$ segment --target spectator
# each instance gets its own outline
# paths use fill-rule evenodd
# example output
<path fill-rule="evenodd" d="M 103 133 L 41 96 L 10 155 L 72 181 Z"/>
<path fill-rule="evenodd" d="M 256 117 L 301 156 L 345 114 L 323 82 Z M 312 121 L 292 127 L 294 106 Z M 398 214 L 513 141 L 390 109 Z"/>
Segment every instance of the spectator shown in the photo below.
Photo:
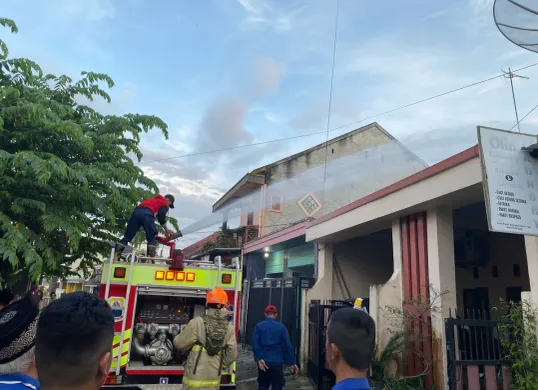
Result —
<path fill-rule="evenodd" d="M 110 368 L 112 357 L 111 352 L 114 333 L 114 317 L 108 304 L 94 295 L 86 292 L 78 292 L 68 294 L 52 302 L 42 311 L 37 329 L 36 342 L 36 364 L 42 389 L 47 390 L 83 390 L 100 389 L 106 378 Z"/>
<path fill-rule="evenodd" d="M 7 306 L 0 311 L 0 390 L 13 389 L 13 390 L 24 389 L 39 390 L 40 385 L 37 379 L 37 373 L 34 361 L 34 350 L 36 331 L 39 314 L 39 310 L 28 296 Z"/>
<path fill-rule="evenodd" d="M 329 367 L 335 375 L 336 379 L 336 385 L 332 388 L 335 390 L 369 390 L 370 388 L 367 377 L 370 364 L 373 355 L 375 344 L 375 324 L 373 319 L 365 312 L 352 308 L 342 308 L 334 312 L 331 317 L 328 326 L 326 341 L 326 359 Z"/>
<path fill-rule="evenodd" d="M 281 390 L 285 384 L 283 369 L 283 362 L 292 367 L 294 374 L 298 375 L 298 368 L 295 361 L 295 356 L 286 327 L 281 323 L 276 321 L 278 314 L 277 308 L 273 305 L 268 305 L 265 310 L 265 320 L 257 324 L 254 330 L 252 343 L 253 347 L 254 357 L 258 365 L 258 382 L 260 390 L 267 390 L 270 386 L 274 390 Z"/>
<path fill-rule="evenodd" d="M 13 301 L 14 297 L 13 293 L 7 288 L 6 288 L 0 291 L 0 310 L 7 306 L 8 305 Z"/>

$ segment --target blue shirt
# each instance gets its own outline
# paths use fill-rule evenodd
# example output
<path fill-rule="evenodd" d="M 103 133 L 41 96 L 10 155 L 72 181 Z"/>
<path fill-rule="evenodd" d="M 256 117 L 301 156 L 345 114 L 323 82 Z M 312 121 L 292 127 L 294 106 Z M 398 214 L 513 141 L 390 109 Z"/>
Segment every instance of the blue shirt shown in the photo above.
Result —
<path fill-rule="evenodd" d="M 14 374 L 6 374 L 0 375 L 0 390 L 40 390 L 40 386 L 39 381 L 29 376 L 19 373 Z"/>
<path fill-rule="evenodd" d="M 368 380 L 365 378 L 349 378 L 343 380 L 339 382 L 333 386 L 332 390 L 371 390 Z"/>
<path fill-rule="evenodd" d="M 254 357 L 256 361 L 263 360 L 268 364 L 281 364 L 284 362 L 288 365 L 295 365 L 295 356 L 293 347 L 291 344 L 286 327 L 281 323 L 272 318 L 267 319 L 257 324 L 254 330 L 252 342 Z"/>

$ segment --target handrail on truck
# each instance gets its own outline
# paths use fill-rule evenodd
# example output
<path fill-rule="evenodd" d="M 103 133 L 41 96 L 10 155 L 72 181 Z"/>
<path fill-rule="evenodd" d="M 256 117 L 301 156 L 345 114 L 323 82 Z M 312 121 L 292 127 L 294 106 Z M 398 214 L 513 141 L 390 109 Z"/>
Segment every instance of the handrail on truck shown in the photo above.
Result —
<path fill-rule="evenodd" d="M 236 272 L 234 290 L 233 318 L 233 327 L 236 339 L 237 341 L 237 325 L 238 307 L 239 293 L 238 289 L 239 285 L 239 277 L 241 269 L 242 270 L 240 257 L 238 257 L 236 263 Z M 235 385 L 235 374 L 237 363 L 237 361 L 233 361 L 231 369 L 232 369 L 231 377 L 232 381 Z"/>
<path fill-rule="evenodd" d="M 116 375 L 120 375 L 121 363 L 121 358 L 122 356 L 125 330 L 127 317 L 126 313 L 124 313 L 122 321 L 120 338 L 116 369 Z M 133 268 L 136 256 L 132 252 L 126 256 L 131 256 L 130 266 L 129 271 L 129 275 L 127 287 L 125 303 L 125 311 L 130 298 L 132 282 Z"/>
<path fill-rule="evenodd" d="M 105 294 L 105 300 L 108 302 L 110 290 L 110 286 L 112 275 L 113 263 L 115 252 L 116 243 L 111 243 L 112 247 L 111 252 L 109 259 L 109 267 L 106 285 Z"/>

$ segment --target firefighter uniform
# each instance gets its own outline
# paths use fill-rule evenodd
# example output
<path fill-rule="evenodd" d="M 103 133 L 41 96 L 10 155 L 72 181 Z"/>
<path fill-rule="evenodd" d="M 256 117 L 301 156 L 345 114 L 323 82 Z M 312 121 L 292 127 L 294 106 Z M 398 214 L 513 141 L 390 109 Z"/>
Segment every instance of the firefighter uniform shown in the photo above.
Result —
<path fill-rule="evenodd" d="M 175 198 L 171 195 L 167 195 L 163 196 L 159 194 L 156 196 L 145 200 L 138 205 L 134 210 L 127 225 L 124 237 L 117 243 L 116 253 L 117 257 L 121 256 L 127 245 L 132 241 L 139 230 L 142 226 L 146 234 L 147 246 L 147 253 L 148 257 L 154 257 L 156 253 L 156 238 L 158 234 L 158 230 L 155 224 L 156 217 L 160 225 L 165 227 L 167 220 L 166 216 L 168 212 L 169 208 L 174 208 L 174 204 Z"/>
<path fill-rule="evenodd" d="M 227 294 L 219 287 L 209 292 L 206 299 L 208 304 L 222 304 L 222 308 L 217 309 L 210 305 L 205 315 L 192 319 L 187 326 L 174 340 L 175 347 L 183 354 L 188 354 L 183 380 L 183 390 L 216 390 L 220 388 L 221 377 L 223 369 L 230 366 L 237 358 L 237 344 L 233 325 L 227 321 L 227 312 L 224 308 L 226 304 Z"/>

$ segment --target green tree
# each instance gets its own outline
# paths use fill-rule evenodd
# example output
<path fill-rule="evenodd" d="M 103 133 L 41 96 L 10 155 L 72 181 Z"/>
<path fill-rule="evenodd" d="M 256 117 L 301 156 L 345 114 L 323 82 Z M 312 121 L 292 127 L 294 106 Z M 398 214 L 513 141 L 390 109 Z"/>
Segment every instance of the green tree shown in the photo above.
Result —
<path fill-rule="evenodd" d="M 140 161 L 142 154 L 139 147 L 141 134 L 159 128 L 167 139 L 167 126 L 159 117 L 137 114 L 103 115 L 82 103 L 83 97 L 92 101 L 96 96 L 110 102 L 110 97 L 101 86 L 112 88 L 114 84 L 110 77 L 102 73 L 82 72 L 80 80 L 76 81 L 65 75 L 57 76 L 44 73 L 37 63 L 27 59 L 9 58 L 6 42 L 0 40 L 0 281 L 12 282 L 27 277 L 36 280 L 41 276 L 64 276 L 69 273 L 69 267 L 77 258 L 82 258 L 81 269 L 87 274 L 99 259 L 99 255 L 106 255 L 110 250 L 109 242 L 122 235 L 133 207 L 141 200 L 158 192 L 156 184 L 146 176 L 129 156 L 133 156 Z M 0 24 L 16 34 L 18 28 L 11 19 L 0 18 Z"/>

